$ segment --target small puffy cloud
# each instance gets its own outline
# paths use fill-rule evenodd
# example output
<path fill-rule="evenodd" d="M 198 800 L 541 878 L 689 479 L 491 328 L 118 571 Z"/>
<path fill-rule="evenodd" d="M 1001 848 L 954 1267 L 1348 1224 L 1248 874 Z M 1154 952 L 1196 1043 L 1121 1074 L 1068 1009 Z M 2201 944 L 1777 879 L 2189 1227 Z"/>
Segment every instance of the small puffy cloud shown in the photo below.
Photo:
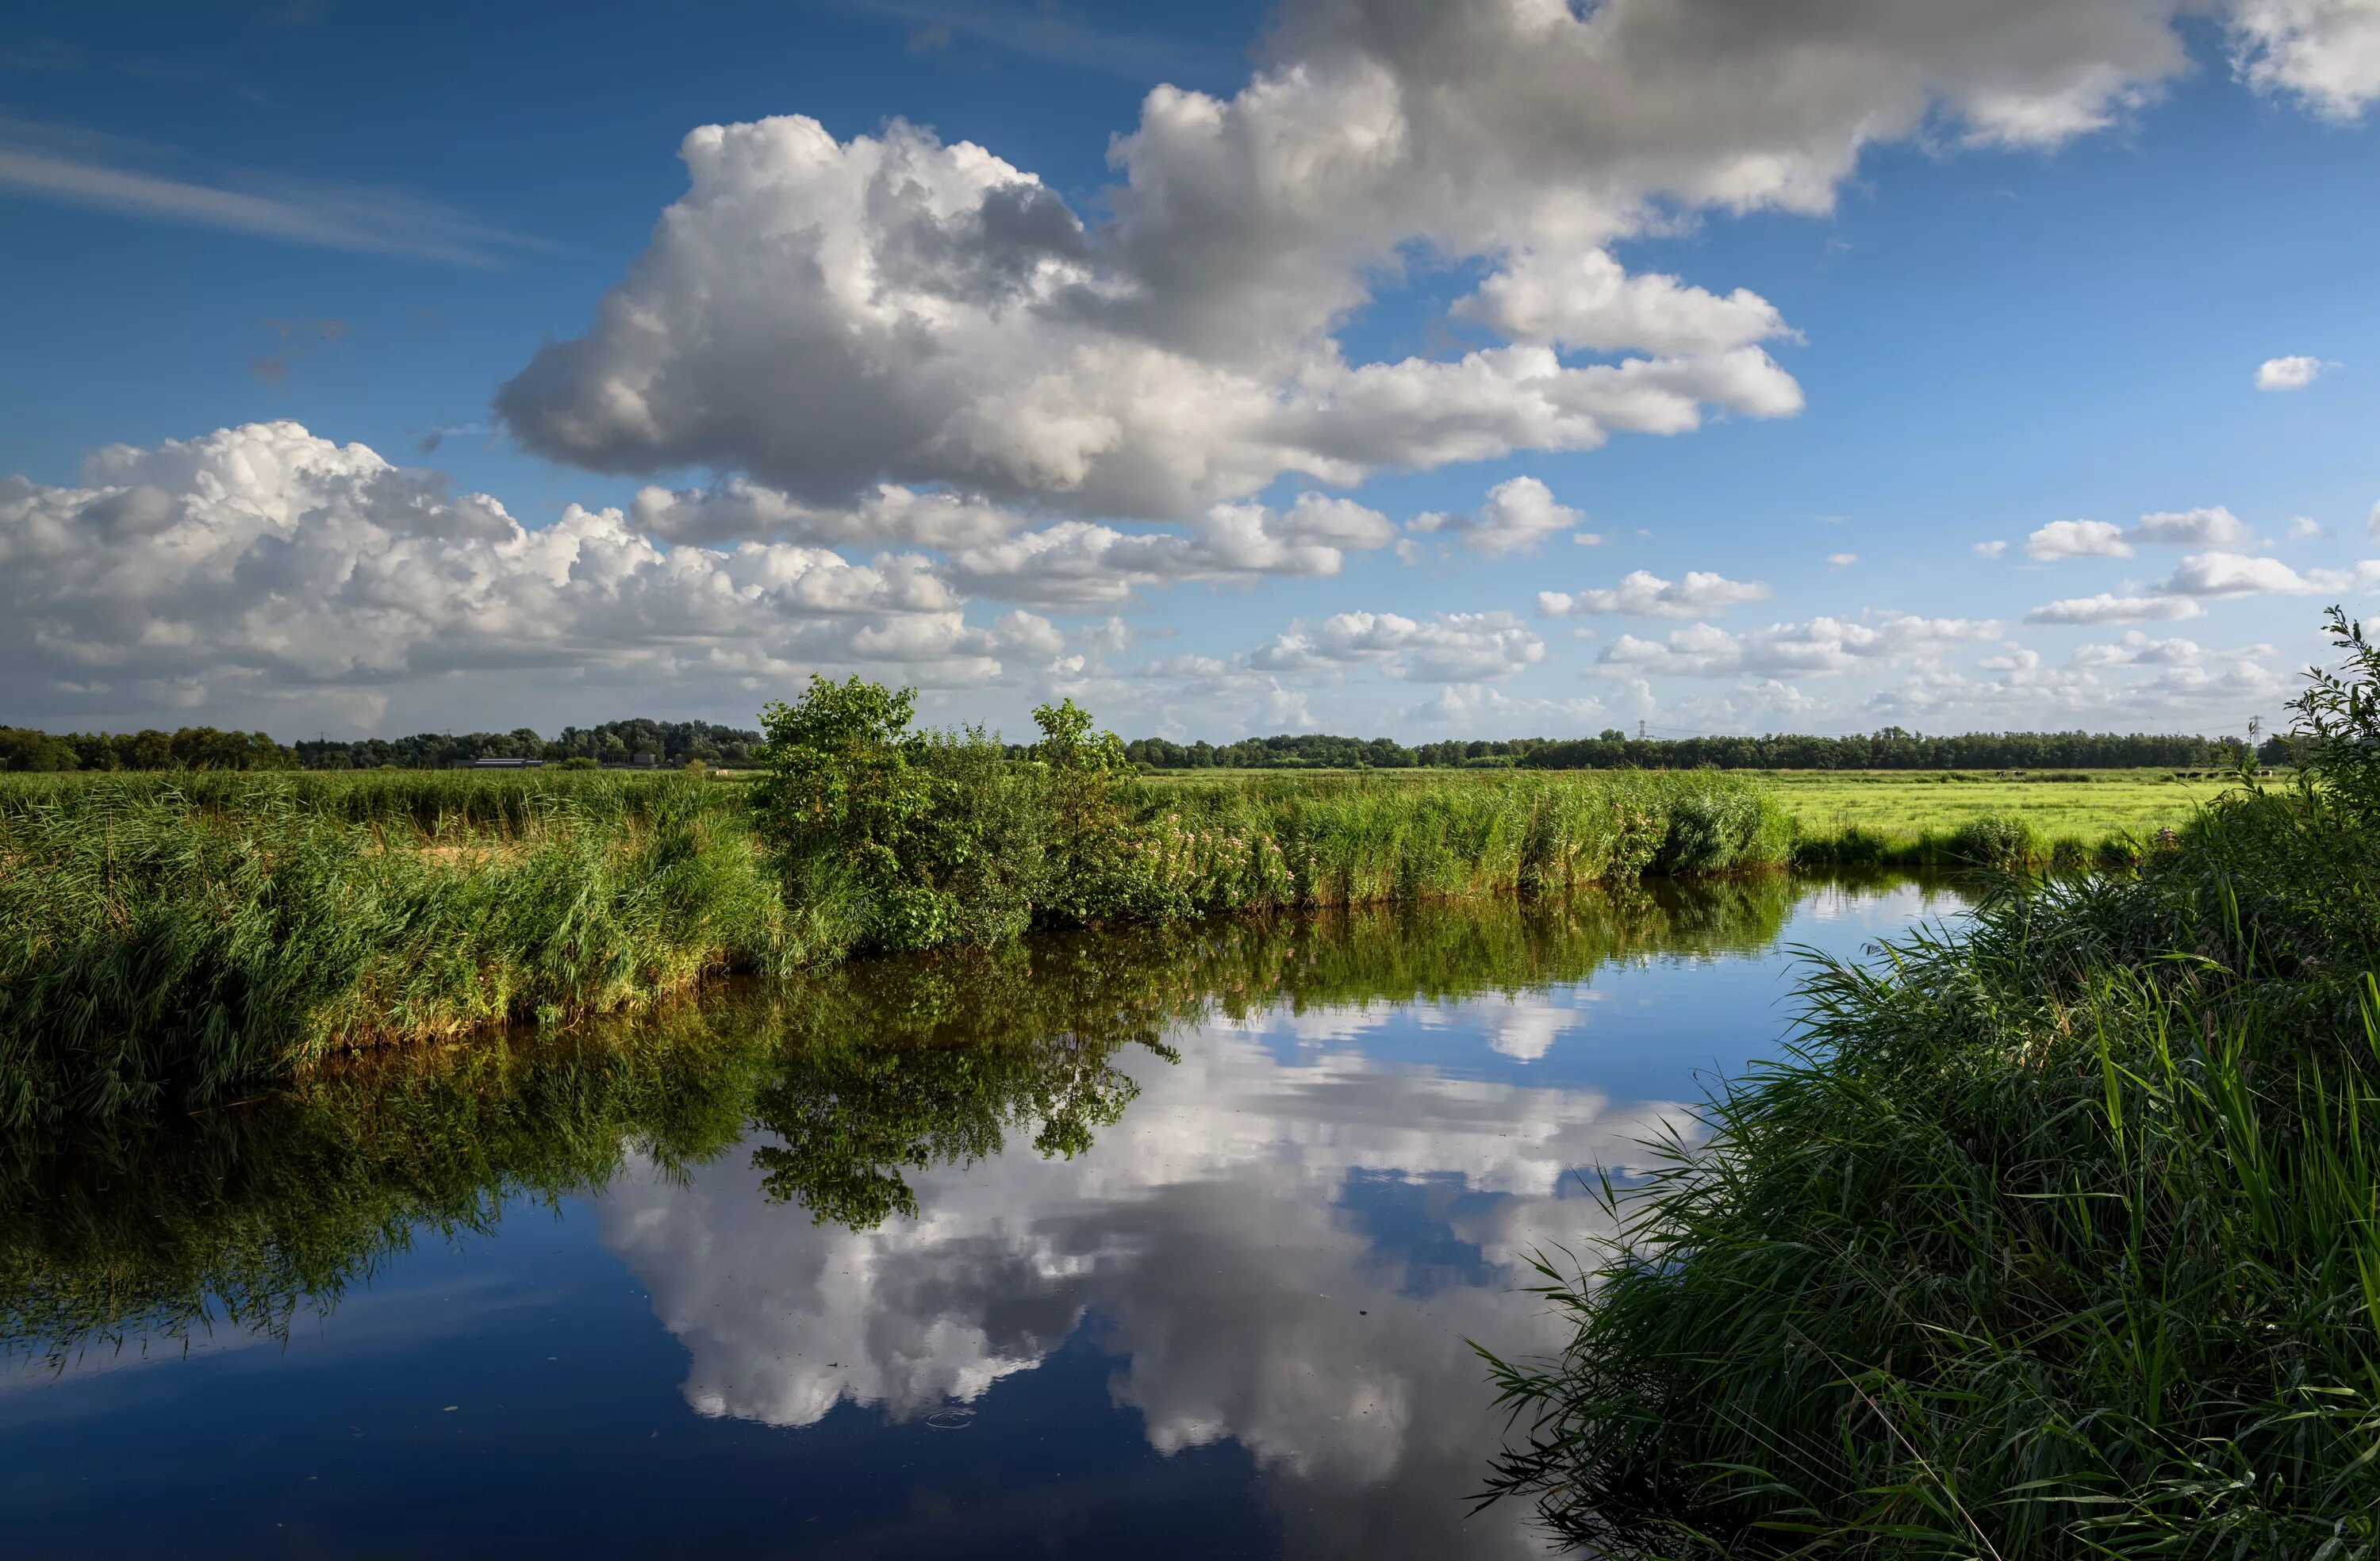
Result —
<path fill-rule="evenodd" d="M 2135 526 L 2125 528 L 2096 520 L 2059 521 L 2044 526 L 2029 537 L 2025 551 L 2033 558 L 2046 560 L 2080 557 L 2133 558 L 2137 545 L 2237 548 L 2254 541 L 2254 532 L 2224 506 L 2211 506 L 2179 512 L 2160 512 L 2144 514 Z"/>
<path fill-rule="evenodd" d="M 1475 732 L 1509 732 L 1519 729 L 1579 729 L 1606 713 L 1602 701 L 1592 698 L 1551 699 L 1515 698 L 1492 686 L 1478 682 L 1446 684 L 1437 695 L 1403 713 L 1409 718 L 1435 727 L 1455 727 Z"/>
<path fill-rule="evenodd" d="M 2380 561 L 2366 561 L 2352 571 L 2316 569 L 2300 572 L 2276 559 L 2222 551 L 2189 554 L 2162 588 L 2168 593 L 2183 597 L 2223 598 L 2264 594 L 2300 595 L 2343 590 L 2359 584 L 2370 584 L 2380 569 Z"/>
<path fill-rule="evenodd" d="M 665 540 L 712 544 L 743 540 L 786 540 L 815 544 L 911 545 L 942 549 L 985 543 L 1012 534 L 1026 526 L 1026 518 L 975 496 L 945 491 L 919 492 L 891 484 L 880 484 L 848 505 L 815 507 L 782 491 L 737 476 L 703 490 L 639 489 L 629 512 L 638 528 Z"/>
<path fill-rule="evenodd" d="M 1056 605 L 1089 605 L 1123 602 L 1143 587 L 1184 582 L 1243 583 L 1266 575 L 1328 577 L 1341 573 L 1348 551 L 1380 548 L 1395 538 L 1395 529 L 1384 515 L 1349 501 L 1307 492 L 1282 512 L 1254 503 L 1217 504 L 1183 530 L 1127 530 L 1103 524 L 1073 520 L 951 551 L 952 575 L 971 591 L 1005 599 Z"/>
<path fill-rule="evenodd" d="M 2126 623 L 2186 620 L 2201 616 L 2204 610 L 2194 600 L 2174 596 L 2118 595 L 2103 592 L 2094 596 L 2060 599 L 2027 612 L 2025 623 L 2046 625 L 2095 625 Z"/>
<path fill-rule="evenodd" d="M 2142 665 L 2168 666 L 2195 666 L 2202 660 L 2204 653 L 2199 645 L 2185 638 L 2156 639 L 2136 630 L 2124 635 L 2119 643 L 2089 644 L 2077 647 L 2070 659 L 2078 668 L 2098 669 Z"/>
<path fill-rule="evenodd" d="M 2076 557 L 2130 558 L 2135 552 L 2121 528 L 2110 523 L 2094 520 L 2070 520 L 2049 523 L 2032 533 L 2026 542 L 2026 552 L 2033 558 L 2046 560 Z"/>
<path fill-rule="evenodd" d="M 1602 669 L 1700 677 L 1755 675 L 1829 675 L 1900 660 L 1927 660 L 1961 645 L 1998 640 L 2005 630 L 1998 621 L 1933 618 L 1900 612 L 1882 612 L 1853 622 L 1824 616 L 1803 623 L 1776 623 L 1737 634 L 1698 622 L 1656 641 L 1622 634 L 1607 646 L 1597 660 Z"/>
<path fill-rule="evenodd" d="M 1451 309 L 1456 316 L 1489 326 L 1508 339 L 1547 342 L 1599 352 L 1642 350 L 1669 355 L 1714 354 L 1794 333 L 1770 302 L 1741 287 L 1724 297 L 1660 272 L 1630 276 L 1607 251 L 1592 249 L 1577 254 L 1520 253 Z"/>
<path fill-rule="evenodd" d="M 1828 555 L 1827 563 L 1830 568 L 1840 569 L 1848 567 L 1858 563 L 1860 556 L 1856 552 L 1841 551 Z"/>
<path fill-rule="evenodd" d="M 1464 546 L 1491 556 L 1531 551 L 1544 540 L 1572 531 L 1574 540 L 1594 544 L 1603 539 L 1595 534 L 1578 530 L 1586 517 L 1579 511 L 1558 503 L 1547 485 L 1536 478 L 1517 477 L 1495 486 L 1474 515 L 1428 512 L 1409 520 L 1407 529 L 1417 533 L 1447 535 L 1460 539 Z"/>
<path fill-rule="evenodd" d="M 2162 512 L 2146 514 L 2125 534 L 2132 541 L 2160 545 L 2236 549 L 2254 542 L 2254 532 L 2224 506 L 2215 506 L 2181 512 Z"/>
<path fill-rule="evenodd" d="M 1427 623 L 1390 612 L 1354 611 L 1332 615 L 1312 629 L 1298 622 L 1246 658 L 1250 666 L 1268 672 L 1335 674 L 1354 666 L 1371 665 L 1394 677 L 1430 683 L 1482 682 L 1505 677 L 1546 659 L 1544 641 L 1508 612 L 1439 613 Z"/>
<path fill-rule="evenodd" d="M 2288 526 L 2288 535 L 2294 539 L 2304 539 L 2321 538 L 2331 534 L 2330 529 L 2311 517 L 2301 515 L 2292 518 Z"/>
<path fill-rule="evenodd" d="M 1640 569 L 1628 574 L 1616 587 L 1569 593 L 1543 590 L 1536 599 L 1540 617 L 1581 616 L 1593 613 L 1676 618 L 1690 618 L 1769 599 L 1773 592 L 1766 583 L 1736 581 L 1711 572 L 1690 571 L 1674 582 Z"/>
<path fill-rule="evenodd" d="M 1002 647 L 1039 656 L 1055 657 L 1064 650 L 1064 637 L 1048 619 L 1020 609 L 1002 615 L 994 620 L 990 631 L 994 638 Z"/>
<path fill-rule="evenodd" d="M 2255 374 L 2255 386 L 2259 391 L 2277 392 L 2301 390 L 2313 383 L 2325 367 L 2322 360 L 2308 356 L 2290 356 L 2267 359 L 2260 365 Z"/>
<path fill-rule="evenodd" d="M 1972 551 L 1980 557 L 1997 559 L 2005 556 L 2009 544 L 2000 538 L 1974 543 Z"/>

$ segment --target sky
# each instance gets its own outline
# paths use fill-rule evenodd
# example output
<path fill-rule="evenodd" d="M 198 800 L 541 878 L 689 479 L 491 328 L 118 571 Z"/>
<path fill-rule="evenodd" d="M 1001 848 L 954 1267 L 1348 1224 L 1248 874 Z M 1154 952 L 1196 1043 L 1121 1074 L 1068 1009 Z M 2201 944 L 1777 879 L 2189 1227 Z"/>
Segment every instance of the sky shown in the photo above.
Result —
<path fill-rule="evenodd" d="M 0 54 L 0 723 L 87 730 L 200 723 L 343 736 L 695 717 L 741 725 L 820 672 L 917 685 L 926 719 L 1027 732 L 1033 705 L 1071 696 L 1123 734 L 1215 740 L 1309 730 L 1425 740 L 1533 734 L 2103 729 L 2228 732 L 2280 721 L 2330 603 L 2362 613 L 2380 586 L 2380 0 L 1284 0 L 1276 6 L 918 1 L 370 6 L 337 0 L 147 6 L 18 0 Z"/>

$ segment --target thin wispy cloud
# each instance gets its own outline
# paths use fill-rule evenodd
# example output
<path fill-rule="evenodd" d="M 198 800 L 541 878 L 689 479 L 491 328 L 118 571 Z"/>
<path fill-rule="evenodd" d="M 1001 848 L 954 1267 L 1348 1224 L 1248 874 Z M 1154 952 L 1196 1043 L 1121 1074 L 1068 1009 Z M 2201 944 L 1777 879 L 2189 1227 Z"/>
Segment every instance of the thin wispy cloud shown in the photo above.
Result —
<path fill-rule="evenodd" d="M 957 36 L 1030 57 L 1105 72 L 1145 83 L 1164 80 L 1204 86 L 1226 86 L 1246 75 L 1246 56 L 1236 50 L 1166 35 L 1099 28 L 1046 7 L 933 3 L 929 0 L 858 0 L 859 10 L 909 24 L 914 52 L 932 52 Z"/>
<path fill-rule="evenodd" d="M 208 227 L 285 242 L 358 252 L 403 255 L 482 270 L 499 266 L 509 252 L 549 248 L 544 242 L 482 224 L 443 204 L 376 187 L 301 180 L 241 170 L 223 170 L 210 178 L 176 176 L 135 166 L 137 143 L 20 125 L 0 125 L 0 195 L 117 213 L 128 217 Z"/>

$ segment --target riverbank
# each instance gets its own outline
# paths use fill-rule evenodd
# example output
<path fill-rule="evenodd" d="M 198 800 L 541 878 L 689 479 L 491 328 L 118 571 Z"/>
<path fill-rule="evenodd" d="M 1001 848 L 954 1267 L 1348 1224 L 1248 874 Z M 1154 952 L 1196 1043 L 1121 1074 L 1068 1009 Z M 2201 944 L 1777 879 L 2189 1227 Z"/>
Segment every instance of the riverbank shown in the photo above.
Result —
<path fill-rule="evenodd" d="M 1866 967 L 1823 963 L 1806 979 L 1797 1053 L 1734 1082 L 1706 1107 L 1712 1137 L 1633 1189 L 1606 1189 L 1618 1233 L 1580 1273 L 1546 1268 L 1548 1298 L 1575 1317 L 1575 1337 L 1558 1361 L 1498 1366 L 1516 1425 L 1492 1488 L 1534 1500 L 1557 1531 L 1606 1554 L 1653 1556 L 1827 1554 L 2008 1557 L 2370 1555 L 2380 1536 L 2380 826 L 2352 767 L 2370 765 L 2368 732 L 2338 744 L 2338 772 L 2313 789 L 2232 793 L 2128 873 L 2068 881 L 1987 906 L 1957 936 L 1915 936 Z"/>
<path fill-rule="evenodd" d="M 68 1119 L 97 1120 L 223 1101 L 297 1077 L 332 1053 L 397 1041 L 451 1038 L 525 1021 L 551 1023 L 640 1005 L 732 970 L 776 973 L 832 962 L 865 943 L 850 885 L 763 844 L 750 787 L 694 775 L 515 774 L 383 771 L 342 775 L 204 773 L 8 778 L 0 787 L 0 1131 Z M 1781 865 L 1791 849 L 1788 825 L 1755 786 L 1717 776 L 1543 776 L 1384 791 L 1327 782 L 1191 794 L 1125 785 L 1109 798 L 1122 821 L 1095 852 L 1056 828 L 1027 920 L 994 931 L 1487 895 Z"/>

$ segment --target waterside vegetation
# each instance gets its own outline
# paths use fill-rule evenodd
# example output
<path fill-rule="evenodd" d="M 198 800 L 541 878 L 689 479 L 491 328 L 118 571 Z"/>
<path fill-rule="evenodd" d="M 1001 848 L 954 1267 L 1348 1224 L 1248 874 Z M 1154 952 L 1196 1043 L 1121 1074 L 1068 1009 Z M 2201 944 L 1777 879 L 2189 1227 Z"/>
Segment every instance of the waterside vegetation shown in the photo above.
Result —
<path fill-rule="evenodd" d="M 1544 1264 L 1548 1298 L 1575 1316 L 1575 1339 L 1558 1360 L 1493 1365 L 1515 1424 L 1488 1494 L 1533 1500 L 1557 1532 L 1616 1556 L 2368 1556 L 2380 1552 L 2380 651 L 2334 612 L 2344 672 L 2320 678 L 2299 704 L 2301 782 L 2228 793 L 2134 872 L 2050 884 L 1998 899 L 1956 935 L 1917 935 L 1870 965 L 1815 964 L 1798 1047 L 1713 1099 L 1705 1144 L 1672 1144 L 1647 1184 L 1605 1188 L 1620 1234 L 1577 1266 Z"/>
<path fill-rule="evenodd" d="M 1790 823 L 1755 785 L 1711 774 L 1448 778 L 1444 785 L 1382 790 L 1350 781 L 1161 793 L 1136 779 L 1115 742 L 1070 704 L 1045 708 L 1032 757 L 1016 758 L 988 732 L 917 730 L 906 692 L 818 681 L 800 702 L 768 711 L 767 772 L 744 783 L 693 774 L 370 772 L 347 775 L 210 772 L 10 777 L 0 803 L 0 1130 L 221 1102 L 287 1082 L 335 1053 L 394 1040 L 450 1038 L 527 1020 L 549 1024 L 650 1002 L 725 972 L 781 974 L 856 953 L 1002 946 L 1030 930 L 1174 922 L 1220 914 L 1526 892 L 1779 865 L 1792 848 Z"/>

